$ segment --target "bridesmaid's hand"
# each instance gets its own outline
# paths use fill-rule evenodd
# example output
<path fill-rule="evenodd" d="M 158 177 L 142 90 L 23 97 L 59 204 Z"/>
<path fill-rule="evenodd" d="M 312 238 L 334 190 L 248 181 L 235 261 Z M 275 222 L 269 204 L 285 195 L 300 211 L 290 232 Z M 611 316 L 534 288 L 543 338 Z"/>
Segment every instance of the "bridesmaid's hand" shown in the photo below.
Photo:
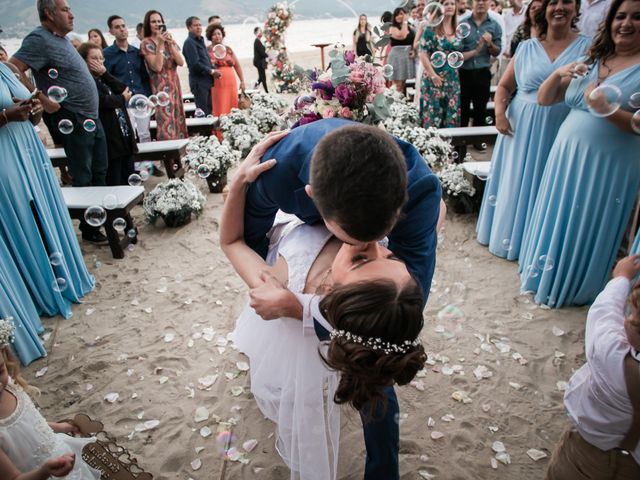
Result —
<path fill-rule="evenodd" d="M 31 107 L 30 102 L 25 102 L 24 100 L 13 98 L 15 105 L 11 107 L 7 108 L 5 112 L 8 122 L 20 122 L 28 120 L 30 115 Z"/>
<path fill-rule="evenodd" d="M 507 115 L 496 115 L 496 123 L 495 125 L 498 132 L 504 135 L 511 136 L 513 132 L 512 128 L 506 116 Z"/>
<path fill-rule="evenodd" d="M 571 63 L 563 66 L 557 69 L 555 73 L 557 75 L 561 78 L 575 78 L 579 75 L 576 74 L 575 68 L 577 64 L 577 62 L 573 62 Z"/>

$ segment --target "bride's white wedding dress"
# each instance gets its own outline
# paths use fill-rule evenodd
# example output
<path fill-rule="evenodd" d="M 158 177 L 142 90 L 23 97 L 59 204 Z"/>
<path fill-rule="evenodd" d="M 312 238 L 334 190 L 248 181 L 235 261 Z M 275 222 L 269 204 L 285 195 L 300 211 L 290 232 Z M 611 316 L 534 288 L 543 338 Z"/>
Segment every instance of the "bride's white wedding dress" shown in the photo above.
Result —
<path fill-rule="evenodd" d="M 75 453 L 75 464 L 73 470 L 64 478 L 71 480 L 100 480 L 100 472 L 87 465 L 82 459 L 82 448 L 88 443 L 94 442 L 95 438 L 75 438 L 65 434 L 53 432 L 29 397 L 20 386 L 10 383 L 6 387 L 5 395 L 9 393 L 13 394 L 17 400 L 16 408 L 12 414 L 0 420 L 0 447 L 20 472 L 24 473 L 39 468 L 49 459 L 69 453 Z"/>
<path fill-rule="evenodd" d="M 332 401 L 339 376 L 325 367 L 320 358 L 319 350 L 322 346 L 312 329 L 303 329 L 302 321 L 287 318 L 265 321 L 248 304 L 237 321 L 233 337 L 236 344 L 250 359 L 251 390 L 261 411 L 268 418 L 276 423 L 276 449 L 291 470 L 291 479 L 314 480 L 331 480 L 336 478 L 340 422 L 339 406 Z M 285 259 L 288 266 L 288 288 L 295 293 L 302 293 L 308 273 L 315 259 L 331 236 L 323 225 L 309 226 L 290 216 L 279 216 L 271 232 L 271 243 L 267 262 L 272 265 L 279 255 Z"/>

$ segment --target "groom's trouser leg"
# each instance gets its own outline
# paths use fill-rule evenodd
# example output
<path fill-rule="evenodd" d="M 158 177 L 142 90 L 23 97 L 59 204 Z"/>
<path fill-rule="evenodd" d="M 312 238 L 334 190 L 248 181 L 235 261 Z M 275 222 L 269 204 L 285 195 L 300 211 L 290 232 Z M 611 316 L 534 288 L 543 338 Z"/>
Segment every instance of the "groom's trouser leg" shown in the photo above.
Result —
<path fill-rule="evenodd" d="M 394 480 L 399 479 L 399 463 L 398 459 L 399 449 L 399 407 L 396 395 L 393 387 L 386 387 L 385 392 L 388 403 L 384 416 L 381 416 L 382 406 L 377 409 L 372 418 L 369 414 L 369 408 L 366 404 L 360 412 L 363 424 L 366 453 L 365 480 Z"/>

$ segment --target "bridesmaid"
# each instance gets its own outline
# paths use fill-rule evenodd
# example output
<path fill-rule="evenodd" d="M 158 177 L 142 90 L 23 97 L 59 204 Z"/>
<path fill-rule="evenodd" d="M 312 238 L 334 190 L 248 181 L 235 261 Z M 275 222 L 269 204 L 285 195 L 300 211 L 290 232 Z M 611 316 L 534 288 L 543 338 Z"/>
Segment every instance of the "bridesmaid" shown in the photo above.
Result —
<path fill-rule="evenodd" d="M 446 57 L 449 53 L 460 50 L 463 42 L 456 36 L 457 12 L 455 0 L 443 0 L 444 19 L 436 28 L 425 28 L 420 39 L 419 50 L 419 57 L 423 70 L 420 93 L 420 119 L 423 127 L 447 128 L 458 127 L 460 123 L 460 84 L 457 70 L 448 65 Z M 431 56 L 436 52 L 440 52 L 445 55 L 443 66 L 434 66 L 431 62 Z"/>
<path fill-rule="evenodd" d="M 576 78 L 576 64 L 570 64 L 555 71 L 539 89 L 538 100 L 541 104 L 549 105 L 564 101 L 572 108 L 559 130 L 549 156 L 520 255 L 521 290 L 535 292 L 535 302 L 554 307 L 589 304 L 603 288 L 609 275 L 640 185 L 640 138 L 631 128 L 630 96 L 637 91 L 640 84 L 640 0 L 614 0 L 605 20 L 592 45 L 586 61 L 589 70 L 584 78 Z M 603 113 L 602 104 L 589 99 L 589 95 L 596 85 L 614 86 L 621 90 L 620 109 L 602 119 L 587 110 L 596 109 Z"/>
<path fill-rule="evenodd" d="M 571 109 L 563 103 L 550 106 L 540 106 L 537 102 L 537 91 L 541 84 L 559 67 L 574 61 L 585 53 L 590 44 L 590 38 L 577 34 L 574 28 L 579 12 L 579 4 L 574 0 L 545 0 L 538 11 L 536 23 L 539 28 L 539 37 L 522 42 L 507 68 L 497 88 L 495 97 L 496 127 L 500 133 L 492 156 L 491 173 L 486 186 L 476 229 L 478 242 L 488 246 L 492 254 L 510 260 L 516 260 L 519 255 L 526 223 L 531 214 L 549 152 L 559 128 Z M 517 89 L 516 95 L 510 100 Z"/>
<path fill-rule="evenodd" d="M 156 108 L 155 116 L 157 123 L 157 140 L 164 140 L 188 138 L 185 115 L 182 100 L 182 96 L 177 67 L 184 65 L 184 60 L 176 43 L 172 38 L 171 34 L 167 32 L 162 14 L 155 10 L 149 10 L 145 15 L 143 24 L 145 38 L 141 41 L 140 52 L 144 59 L 150 75 L 150 82 L 152 93 L 156 95 L 163 92 L 169 95 L 169 103 L 165 107 L 159 104 Z"/>

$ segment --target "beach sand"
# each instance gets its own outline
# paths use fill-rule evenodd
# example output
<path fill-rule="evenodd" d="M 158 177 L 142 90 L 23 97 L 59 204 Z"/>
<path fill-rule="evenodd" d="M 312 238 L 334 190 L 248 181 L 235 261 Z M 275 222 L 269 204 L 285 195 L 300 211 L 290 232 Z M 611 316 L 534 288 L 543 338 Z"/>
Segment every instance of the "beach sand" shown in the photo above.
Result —
<path fill-rule="evenodd" d="M 223 196 L 209 193 L 204 215 L 178 230 L 145 224 L 140 206 L 132 211 L 139 226 L 139 242 L 124 260 L 112 260 L 109 249 L 80 242 L 87 263 L 97 282 L 96 289 L 74 308 L 72 319 L 45 319 L 47 356 L 24 369 L 26 378 L 43 392 L 37 400 L 46 418 L 53 422 L 82 412 L 104 423 L 105 430 L 116 437 L 156 479 L 288 479 L 290 474 L 275 450 L 274 425 L 262 416 L 250 394 L 248 372 L 240 371 L 236 362 L 247 361 L 226 338 L 246 300 L 248 291 L 219 249 L 218 230 Z M 540 308 L 520 293 L 516 264 L 495 257 L 475 241 L 475 216 L 449 215 L 439 243 L 436 271 L 421 336 L 431 360 L 417 384 L 397 388 L 400 404 L 401 478 L 476 479 L 542 479 L 549 458 L 534 462 L 526 453 L 531 447 L 550 453 L 567 423 L 557 382 L 568 380 L 572 372 L 583 363 L 585 308 L 566 308 L 559 311 Z M 343 410 L 339 468 L 339 479 L 362 479 L 365 454 L 359 415 L 345 406 Z M 233 419 L 234 444 L 241 452 L 244 441 L 257 439 L 257 447 L 245 456 L 250 463 L 223 462 L 216 436 L 217 431 L 230 428 L 215 421 Z M 493 441 L 503 442 L 512 464 L 491 467 Z M 194 417 L 197 407 L 206 407 L 212 417 L 196 424 Z M 493 376 L 478 381 L 473 372 L 480 365 L 486 366 Z M 218 374 L 217 380 L 208 389 L 199 389 L 199 379 Z M 155 419 L 160 425 L 149 431 L 135 432 L 136 426 Z M 451 397 L 455 391 L 465 391 L 472 402 L 462 404 Z M 317 51 L 295 57 L 308 59 L 310 66 L 319 59 Z M 437 313 L 453 303 L 461 310 L 449 309 L 449 317 Z M 110 392 L 120 395 L 115 404 L 104 400 Z M 214 432 L 204 439 L 199 430 L 207 425 Z M 149 190 L 162 179 L 152 178 L 144 186 Z M 197 458 L 203 463 L 197 471 L 190 464 Z M 441 432 L 442 438 L 433 440 L 431 434 Z M 248 85 L 256 71 L 249 69 Z M 556 337 L 554 327 L 566 332 Z M 48 371 L 35 378 L 46 365 Z M 513 359 L 516 352 L 525 360 Z M 428 427 L 430 416 L 436 425 Z"/>

